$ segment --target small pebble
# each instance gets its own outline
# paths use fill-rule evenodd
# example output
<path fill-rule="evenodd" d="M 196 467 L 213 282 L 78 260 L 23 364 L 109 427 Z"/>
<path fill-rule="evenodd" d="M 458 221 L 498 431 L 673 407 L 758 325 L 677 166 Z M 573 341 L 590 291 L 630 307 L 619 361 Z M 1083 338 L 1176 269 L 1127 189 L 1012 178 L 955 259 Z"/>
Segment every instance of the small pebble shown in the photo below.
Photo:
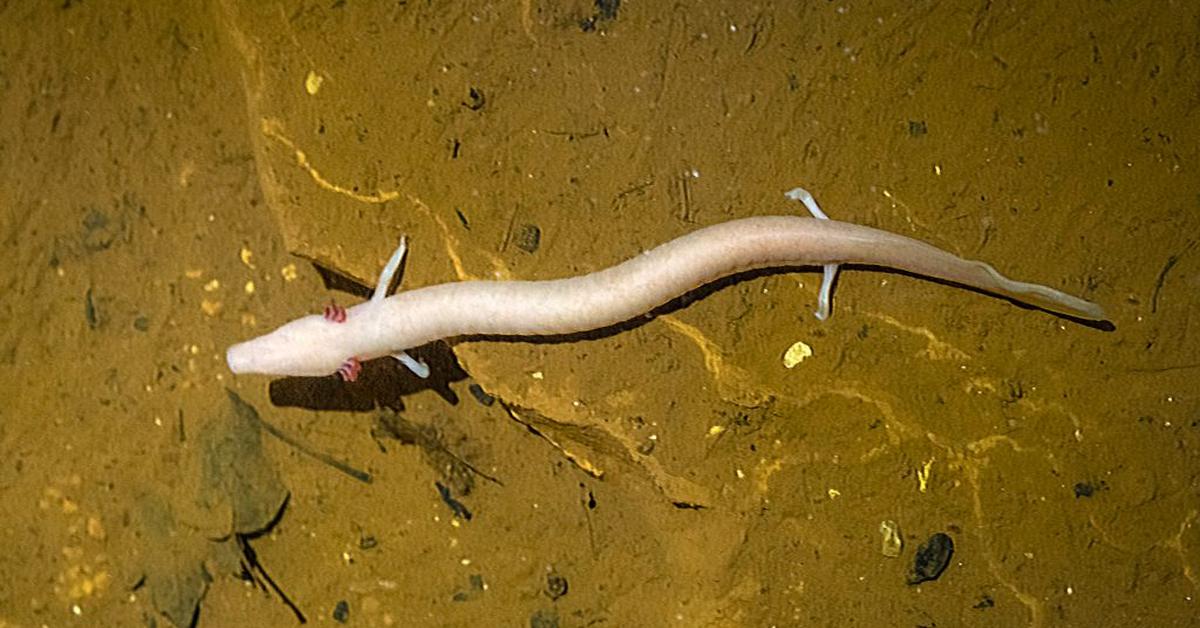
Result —
<path fill-rule="evenodd" d="M 346 623 L 349 617 L 349 603 L 345 600 L 339 600 L 336 604 L 332 614 L 333 619 L 340 623 Z"/>
<path fill-rule="evenodd" d="M 596 15 L 599 19 L 608 20 L 613 20 L 617 18 L 618 12 L 622 0 L 595 0 L 594 4 L 596 11 Z"/>
<path fill-rule="evenodd" d="M 531 224 L 523 224 L 515 239 L 515 243 L 517 247 L 529 253 L 533 253 L 537 251 L 540 245 L 541 230 L 538 226 Z"/>
<path fill-rule="evenodd" d="M 802 341 L 797 341 L 790 346 L 785 352 L 783 356 L 783 363 L 785 367 L 789 369 L 793 368 L 809 357 L 813 355 L 812 347 Z"/>
<path fill-rule="evenodd" d="M 482 405 L 486 407 L 492 406 L 495 401 L 495 397 L 486 392 L 479 384 L 473 383 L 469 385 L 468 390 L 477 401 Z"/>
<path fill-rule="evenodd" d="M 484 107 L 486 103 L 486 97 L 482 91 L 474 87 L 469 87 L 468 96 L 467 100 L 462 103 L 464 106 L 473 111 L 478 111 Z"/>
<path fill-rule="evenodd" d="M 556 601 L 568 593 L 568 583 L 567 579 L 556 572 L 547 573 L 546 586 L 544 592 L 552 601 Z"/>
<path fill-rule="evenodd" d="M 323 83 L 324 77 L 315 71 L 310 70 L 305 79 L 305 91 L 311 96 L 315 96 L 320 89 Z"/>

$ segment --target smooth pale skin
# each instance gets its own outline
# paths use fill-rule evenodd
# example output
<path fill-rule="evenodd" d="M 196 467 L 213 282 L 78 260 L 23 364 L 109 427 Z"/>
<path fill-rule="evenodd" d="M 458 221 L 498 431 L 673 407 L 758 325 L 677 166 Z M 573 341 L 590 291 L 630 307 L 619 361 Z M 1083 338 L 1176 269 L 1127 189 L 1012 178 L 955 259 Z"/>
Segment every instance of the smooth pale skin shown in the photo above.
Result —
<path fill-rule="evenodd" d="M 820 314 L 828 311 L 828 296 L 837 264 L 858 263 L 892 268 L 981 290 L 1055 313 L 1091 321 L 1105 321 L 1101 306 L 1046 286 L 1010 280 L 986 263 L 964 259 L 912 238 L 864 226 L 826 219 L 815 210 L 815 217 L 765 216 L 730 221 L 694 231 L 610 268 L 575 277 L 542 281 L 466 281 L 441 284 L 385 296 L 406 247 L 403 242 L 389 261 L 371 300 L 346 309 L 345 322 L 335 323 L 318 314 L 298 318 L 265 335 L 228 348 L 227 363 L 233 372 L 286 376 L 322 376 L 334 373 L 351 358 L 363 361 L 392 354 L 420 374 L 422 366 L 403 352 L 438 339 L 483 335 L 513 337 L 571 334 L 606 327 L 631 319 L 711 281 L 741 271 L 759 268 L 819 265 L 826 267 Z M 811 195 L 798 188 L 787 195 L 810 206 Z"/>

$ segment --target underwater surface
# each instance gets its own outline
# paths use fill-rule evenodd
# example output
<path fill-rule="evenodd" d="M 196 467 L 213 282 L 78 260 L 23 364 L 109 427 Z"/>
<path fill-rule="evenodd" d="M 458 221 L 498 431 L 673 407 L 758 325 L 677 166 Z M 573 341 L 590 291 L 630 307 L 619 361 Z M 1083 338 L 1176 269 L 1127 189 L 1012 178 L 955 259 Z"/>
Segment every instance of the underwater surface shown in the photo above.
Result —
<path fill-rule="evenodd" d="M 488 2 L 100 3 L 0 2 L 0 233 L 8 259 L 0 276 L 0 626 L 141 625 L 580 626 L 1189 626 L 1200 617 L 1200 151 L 1200 6 L 1194 3 L 796 2 Z M 815 318 L 820 268 L 781 268 L 722 279 L 614 328 L 543 339 L 470 337 L 405 348 L 432 370 L 424 380 L 389 358 L 366 362 L 356 380 L 232 374 L 225 350 L 297 317 L 365 299 L 402 235 L 409 243 L 398 291 L 465 279 L 558 279 L 599 270 L 702 227 L 749 216 L 808 214 L 783 193 L 802 185 L 832 218 L 898 233 L 1103 305 L 1108 323 L 1077 321 L 959 286 L 865 265 L 841 268 L 828 321 Z"/>

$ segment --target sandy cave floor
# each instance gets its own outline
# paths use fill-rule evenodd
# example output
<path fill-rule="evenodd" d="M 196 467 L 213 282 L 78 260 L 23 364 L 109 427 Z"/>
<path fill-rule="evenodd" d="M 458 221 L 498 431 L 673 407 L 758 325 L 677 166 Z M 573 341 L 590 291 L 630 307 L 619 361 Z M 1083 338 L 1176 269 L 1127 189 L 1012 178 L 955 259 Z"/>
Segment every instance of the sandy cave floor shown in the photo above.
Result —
<path fill-rule="evenodd" d="M 1183 4 L 1001 6 L 991 3 L 705 3 L 577 2 L 156 4 L 0 2 L 0 232 L 9 261 L 0 272 L 0 626 L 188 624 L 197 609 L 199 626 L 326 624 L 378 626 L 1196 625 L 1200 620 L 1200 393 L 1196 312 L 1200 291 L 1198 118 L 1200 13 Z M 798 213 L 781 192 L 803 183 L 835 217 L 900 232 L 1104 304 L 1114 325 L 1102 330 L 956 288 L 868 268 L 843 272 L 830 322 L 812 320 L 817 274 L 769 273 L 722 285 L 627 328 L 562 343 L 471 342 L 418 348 L 436 374 L 424 383 L 387 361 L 368 364 L 359 383 L 231 375 L 224 348 L 333 300 L 355 302 L 403 232 L 412 240 L 404 288 L 472 277 L 553 278 L 594 270 L 702 225 L 754 214 Z M 910 585 L 918 548 L 938 532 L 954 540 L 954 553 L 938 579 Z M 797 340 L 814 354 L 791 370 L 780 357 Z M 897 523 L 903 547 L 888 557 L 880 525 Z"/>

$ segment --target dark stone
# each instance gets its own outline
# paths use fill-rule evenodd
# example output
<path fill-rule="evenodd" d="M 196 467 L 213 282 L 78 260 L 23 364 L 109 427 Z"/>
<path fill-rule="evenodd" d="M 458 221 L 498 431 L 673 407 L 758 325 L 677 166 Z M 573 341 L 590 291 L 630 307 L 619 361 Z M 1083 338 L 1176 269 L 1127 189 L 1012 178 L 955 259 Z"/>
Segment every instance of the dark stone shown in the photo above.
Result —
<path fill-rule="evenodd" d="M 556 611 L 551 609 L 547 610 L 539 610 L 534 612 L 530 617 L 529 624 L 530 628 L 558 628 L 559 624 L 559 619 Z"/>
<path fill-rule="evenodd" d="M 951 537 L 944 533 L 939 532 L 933 535 L 923 544 L 918 549 L 914 561 L 913 569 L 908 579 L 908 584 L 913 585 L 938 579 L 947 567 L 954 552 L 954 545 Z"/>
<path fill-rule="evenodd" d="M 332 618 L 340 623 L 346 623 L 349 617 L 349 603 L 345 600 L 341 600 L 336 603 L 334 610 L 332 612 Z"/>
<path fill-rule="evenodd" d="M 556 572 L 552 572 L 547 575 L 546 586 L 544 592 L 552 601 L 556 601 L 567 594 L 569 588 L 567 579 Z"/>
<path fill-rule="evenodd" d="M 532 224 L 523 224 L 520 228 L 520 230 L 515 239 L 515 245 L 519 248 L 529 253 L 533 253 L 537 251 L 540 246 L 541 229 L 537 226 Z"/>
<path fill-rule="evenodd" d="M 579 26 L 583 32 L 594 32 L 601 22 L 607 22 L 615 20 L 618 16 L 621 0 L 594 0 L 594 10 L 593 14 L 580 20 Z"/>
<path fill-rule="evenodd" d="M 82 221 L 83 235 L 83 246 L 87 251 L 93 253 L 109 249 L 119 237 L 119 226 L 113 224 L 109 217 L 102 211 L 95 209 L 90 209 Z"/>
<path fill-rule="evenodd" d="M 474 87 L 470 87 L 468 94 L 468 99 L 462 103 L 463 106 L 473 111 L 479 111 L 486 105 L 486 98 L 482 91 Z"/>
<path fill-rule="evenodd" d="M 435 486 L 444 503 L 449 507 L 456 517 L 469 522 L 473 516 L 470 510 L 461 502 L 453 497 L 450 488 L 440 482 L 435 482 Z"/>
<path fill-rule="evenodd" d="M 973 609 L 984 609 L 991 608 L 995 606 L 995 602 L 993 598 L 989 595 L 984 594 L 978 603 L 973 605 Z"/>
<path fill-rule="evenodd" d="M 495 397 L 486 392 L 478 383 L 473 383 L 469 385 L 468 389 L 472 396 L 482 405 L 489 408 L 495 401 Z"/>
<path fill-rule="evenodd" d="M 595 0 L 594 5 L 596 12 L 596 18 L 604 20 L 616 20 L 621 2 L 618 0 Z"/>

